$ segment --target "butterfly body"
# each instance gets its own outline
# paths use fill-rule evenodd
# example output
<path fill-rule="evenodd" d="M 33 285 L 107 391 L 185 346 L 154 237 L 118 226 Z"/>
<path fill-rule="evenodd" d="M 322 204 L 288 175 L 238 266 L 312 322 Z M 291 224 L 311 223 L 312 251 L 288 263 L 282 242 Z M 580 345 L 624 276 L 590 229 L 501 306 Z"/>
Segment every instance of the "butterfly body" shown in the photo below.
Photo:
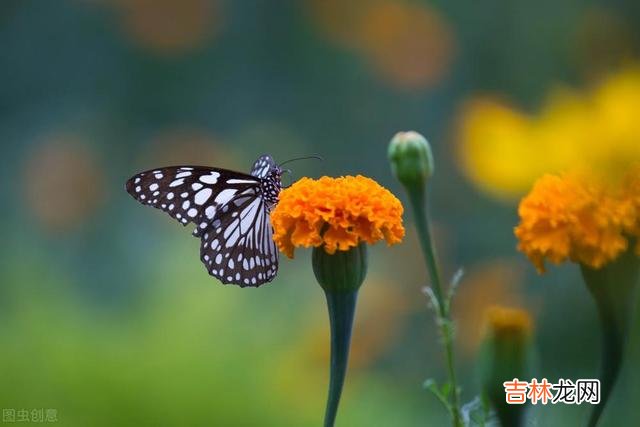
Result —
<path fill-rule="evenodd" d="M 264 155 L 257 159 L 249 175 L 225 169 L 200 166 L 180 166 L 152 169 L 135 175 L 127 181 L 126 191 L 140 202 L 162 210 L 184 225 L 195 224 L 193 235 L 201 239 L 200 257 L 210 275 L 219 279 L 223 283 L 257 287 L 274 279 L 278 266 L 278 252 L 272 238 L 273 232 L 269 218 L 270 211 L 277 202 L 279 193 L 282 187 L 281 180 L 282 171 L 269 155 Z"/>

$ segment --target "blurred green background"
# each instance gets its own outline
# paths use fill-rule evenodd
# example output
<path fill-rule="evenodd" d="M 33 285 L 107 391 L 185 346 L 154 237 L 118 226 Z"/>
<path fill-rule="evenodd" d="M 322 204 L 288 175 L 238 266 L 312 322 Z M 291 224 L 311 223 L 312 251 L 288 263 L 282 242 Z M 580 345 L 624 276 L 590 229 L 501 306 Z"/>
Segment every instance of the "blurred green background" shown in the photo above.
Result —
<path fill-rule="evenodd" d="M 636 1 L 518 1 L 318 0 L 243 2 L 200 0 L 3 0 L 0 4 L 0 190 L 2 205 L 0 260 L 0 408 L 56 410 L 58 426 L 320 426 L 328 378 L 328 328 L 322 292 L 313 279 L 308 251 L 299 251 L 295 260 L 283 259 L 276 281 L 257 290 L 223 286 L 207 275 L 198 258 L 198 242 L 166 216 L 135 203 L 122 188 L 127 178 L 141 169 L 191 162 L 247 171 L 256 157 L 267 151 L 280 161 L 317 152 L 326 161 L 293 163 L 294 177 L 361 173 L 376 179 L 406 201 L 400 187 L 392 179 L 386 159 L 386 144 L 396 131 L 412 129 L 422 132 L 434 146 L 437 172 L 431 183 L 431 206 L 439 252 L 447 276 L 462 266 L 467 271 L 455 304 L 458 360 L 465 402 L 479 393 L 474 362 L 482 335 L 483 310 L 494 302 L 526 308 L 536 321 L 537 378 L 592 378 L 599 364 L 599 330 L 595 309 L 573 265 L 564 265 L 540 277 L 515 248 L 516 203 L 535 176 L 519 176 L 537 160 L 535 172 L 559 167 L 517 151 L 522 147 L 535 151 L 539 140 L 506 137 L 495 150 L 483 132 L 463 131 L 471 114 L 480 114 L 479 123 L 498 133 L 509 126 L 474 109 L 479 99 L 499 100 L 511 114 L 526 116 L 536 126 L 547 109 L 562 122 L 564 110 L 547 106 L 555 87 L 569 88 L 584 105 L 597 96 L 599 87 L 625 69 L 638 89 L 633 61 L 640 47 L 640 4 Z M 352 358 L 338 421 L 339 426 L 406 426 L 447 425 L 446 416 L 434 397 L 420 388 L 426 377 L 444 378 L 443 364 L 431 313 L 420 290 L 427 282 L 409 215 L 405 243 L 396 247 L 375 246 L 357 314 Z M 638 422 L 640 325 L 637 320 L 627 362 L 602 426 L 632 425 Z M 539 406 L 530 409 L 531 422 L 540 426 L 582 425 L 590 407 Z M 625 102 L 611 102 L 636 122 L 640 91 L 624 90 Z M 639 154 L 640 129 L 630 127 L 624 153 Z M 583 147 L 553 143 L 549 149 L 581 155 Z M 623 143 L 604 141 L 613 152 Z M 478 167 L 473 159 L 489 159 Z"/>

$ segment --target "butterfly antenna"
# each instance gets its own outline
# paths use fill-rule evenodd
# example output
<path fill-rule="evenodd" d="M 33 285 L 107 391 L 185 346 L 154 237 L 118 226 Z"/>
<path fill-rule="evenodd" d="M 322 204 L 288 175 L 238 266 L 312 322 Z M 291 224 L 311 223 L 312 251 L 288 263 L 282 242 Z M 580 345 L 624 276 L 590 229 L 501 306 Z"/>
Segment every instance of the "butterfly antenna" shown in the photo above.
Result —
<path fill-rule="evenodd" d="M 290 159 L 279 164 L 278 167 L 280 167 L 287 163 L 300 160 L 313 159 L 319 160 L 323 161 L 324 160 L 321 156 L 317 155 L 313 155 L 309 156 L 301 157 Z"/>
<path fill-rule="evenodd" d="M 288 175 L 290 179 L 291 183 L 289 185 L 283 186 L 283 188 L 287 188 L 291 186 L 291 184 L 293 181 L 293 175 L 291 170 L 289 169 L 284 169 L 283 172 L 284 173 Z"/>

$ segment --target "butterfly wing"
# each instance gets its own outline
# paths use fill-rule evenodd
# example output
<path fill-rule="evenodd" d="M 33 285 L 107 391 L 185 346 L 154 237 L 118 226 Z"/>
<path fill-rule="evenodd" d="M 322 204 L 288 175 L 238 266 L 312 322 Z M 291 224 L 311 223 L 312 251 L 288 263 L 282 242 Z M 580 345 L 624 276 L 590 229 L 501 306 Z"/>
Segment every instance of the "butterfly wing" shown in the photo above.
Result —
<path fill-rule="evenodd" d="M 257 191 L 260 185 L 260 181 L 252 176 L 224 169 L 195 166 L 175 166 L 155 169 L 143 172 L 135 175 L 126 182 L 126 191 L 141 203 L 155 207 L 164 211 L 184 225 L 191 223 L 198 224 L 194 235 L 198 236 L 198 229 L 207 227 L 215 217 L 218 210 L 237 194 L 249 190 Z"/>
<path fill-rule="evenodd" d="M 263 179 L 267 176 L 272 169 L 276 167 L 276 164 L 273 158 L 269 155 L 266 154 L 261 156 L 255 161 L 250 173 L 253 176 L 258 178 Z"/>
<path fill-rule="evenodd" d="M 241 194 L 226 205 L 202 236 L 201 259 L 210 274 L 226 284 L 231 283 L 242 286 L 259 286 L 270 281 L 275 277 L 278 267 L 278 251 L 272 237 L 273 232 L 269 217 L 269 212 L 265 202 L 261 197 L 254 197 L 250 194 Z"/>

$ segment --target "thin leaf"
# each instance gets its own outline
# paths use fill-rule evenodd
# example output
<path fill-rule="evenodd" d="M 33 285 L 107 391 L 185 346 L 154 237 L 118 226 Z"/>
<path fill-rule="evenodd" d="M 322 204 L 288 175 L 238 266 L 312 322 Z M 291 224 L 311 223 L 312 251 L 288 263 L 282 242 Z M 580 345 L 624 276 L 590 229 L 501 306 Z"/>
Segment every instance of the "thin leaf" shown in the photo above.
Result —
<path fill-rule="evenodd" d="M 432 378 L 425 380 L 422 387 L 432 392 L 440 401 L 445 407 L 450 414 L 454 413 L 453 412 L 453 408 L 449 402 L 447 397 L 438 386 L 437 382 Z"/>

